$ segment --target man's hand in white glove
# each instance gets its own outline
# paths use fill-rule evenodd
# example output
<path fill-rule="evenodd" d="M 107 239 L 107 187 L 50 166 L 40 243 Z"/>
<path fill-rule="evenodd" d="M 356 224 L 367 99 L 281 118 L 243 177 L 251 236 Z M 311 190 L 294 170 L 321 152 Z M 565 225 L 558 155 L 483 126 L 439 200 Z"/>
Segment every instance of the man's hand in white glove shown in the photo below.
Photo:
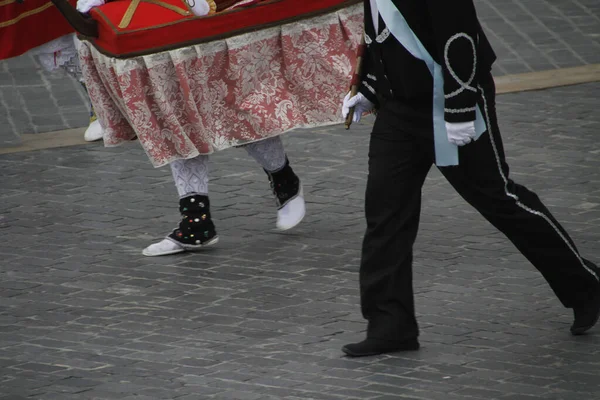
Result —
<path fill-rule="evenodd" d="M 474 120 L 469 122 L 453 123 L 446 122 L 447 135 L 449 142 L 458 146 L 462 146 L 468 144 L 476 137 L 475 124 Z"/>
<path fill-rule="evenodd" d="M 374 108 L 374 104 L 363 95 L 364 94 L 358 93 L 352 97 L 350 92 L 348 92 L 343 101 L 342 114 L 343 118 L 347 117 L 350 111 L 350 108 L 354 107 L 354 111 L 352 121 L 355 122 L 359 122 L 363 114 L 364 113 L 372 111 Z"/>
<path fill-rule="evenodd" d="M 78 0 L 77 2 L 76 9 L 81 13 L 85 14 L 89 12 L 92 8 L 100 6 L 105 4 L 105 0 Z"/>

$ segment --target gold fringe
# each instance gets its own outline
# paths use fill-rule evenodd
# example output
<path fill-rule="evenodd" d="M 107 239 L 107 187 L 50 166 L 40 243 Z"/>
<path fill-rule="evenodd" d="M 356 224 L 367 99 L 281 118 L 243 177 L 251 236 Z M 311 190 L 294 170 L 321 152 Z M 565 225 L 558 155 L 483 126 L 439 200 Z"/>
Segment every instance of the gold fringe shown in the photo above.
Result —
<path fill-rule="evenodd" d="M 3 28 L 15 24 L 21 20 L 32 15 L 34 15 L 44 11 L 49 8 L 53 7 L 53 3 L 49 2 L 42 6 L 19 15 L 15 18 L 14 19 L 3 22 L 0 23 L 0 28 Z"/>
<path fill-rule="evenodd" d="M 217 11 L 217 5 L 215 1 L 213 0 L 206 0 L 209 5 L 210 9 L 209 13 L 207 14 L 210 15 L 215 14 Z"/>

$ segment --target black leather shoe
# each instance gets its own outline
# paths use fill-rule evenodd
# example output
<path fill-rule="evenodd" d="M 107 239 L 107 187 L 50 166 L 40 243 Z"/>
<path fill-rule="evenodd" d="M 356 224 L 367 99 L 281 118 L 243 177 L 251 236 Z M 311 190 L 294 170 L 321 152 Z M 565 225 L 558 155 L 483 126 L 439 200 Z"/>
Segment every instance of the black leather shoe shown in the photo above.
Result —
<path fill-rule="evenodd" d="M 588 302 L 581 306 L 573 308 L 575 318 L 570 330 L 573 335 L 581 335 L 593 327 L 598 321 L 600 317 L 600 291 L 597 291 L 594 297 Z"/>
<path fill-rule="evenodd" d="M 360 342 L 346 345 L 342 347 L 342 351 L 348 356 L 353 357 L 358 357 L 371 356 L 385 353 L 389 353 L 403 351 L 411 351 L 418 350 L 420 346 L 418 341 L 416 338 L 408 339 L 404 341 L 390 341 L 368 338 Z"/>

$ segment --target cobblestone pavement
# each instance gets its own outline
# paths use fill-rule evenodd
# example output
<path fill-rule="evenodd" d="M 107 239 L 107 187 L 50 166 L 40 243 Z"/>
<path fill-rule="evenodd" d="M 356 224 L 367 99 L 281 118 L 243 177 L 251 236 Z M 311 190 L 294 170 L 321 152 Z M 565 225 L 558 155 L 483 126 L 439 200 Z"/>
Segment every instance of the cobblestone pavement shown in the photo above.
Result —
<path fill-rule="evenodd" d="M 264 174 L 242 150 L 228 150 L 214 156 L 211 199 L 221 243 L 210 251 L 157 258 L 142 257 L 140 249 L 167 233 L 177 223 L 177 199 L 168 168 L 153 169 L 136 143 L 108 150 L 98 144 L 0 155 L 0 399 L 79 400 L 95 399 L 128 400 L 174 399 L 325 400 L 571 400 L 600 399 L 600 326 L 587 336 L 573 337 L 567 332 L 573 316 L 558 303 L 542 278 L 511 244 L 459 198 L 435 169 L 425 184 L 422 222 L 415 255 L 415 281 L 417 310 L 422 331 L 420 352 L 356 359 L 343 358 L 340 346 L 363 337 L 365 326 L 358 308 L 357 268 L 364 224 L 362 212 L 369 120 L 346 131 L 340 126 L 285 135 L 292 164 L 304 180 L 308 211 L 305 222 L 289 233 L 274 232 L 275 209 Z M 513 179 L 535 190 L 574 237 L 583 255 L 600 262 L 600 161 L 598 97 L 600 83 L 551 90 L 499 96 L 499 112 Z"/>
<path fill-rule="evenodd" d="M 493 73 L 500 75 L 529 72 L 600 63 L 600 2 L 596 0 L 539 0 L 533 1 L 511 0 L 475 0 L 482 23 L 499 57 Z M 41 71 L 32 57 L 27 55 L 0 63 L 0 146 L 19 145 L 19 134 L 46 132 L 87 126 L 89 121 L 84 96 L 77 84 L 61 73 L 48 74 Z"/>

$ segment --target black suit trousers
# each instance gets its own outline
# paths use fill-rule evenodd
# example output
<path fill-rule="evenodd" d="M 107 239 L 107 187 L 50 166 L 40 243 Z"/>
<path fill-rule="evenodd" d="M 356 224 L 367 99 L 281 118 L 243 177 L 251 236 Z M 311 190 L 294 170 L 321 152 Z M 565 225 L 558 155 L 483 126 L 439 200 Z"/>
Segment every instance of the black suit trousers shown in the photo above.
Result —
<path fill-rule="evenodd" d="M 412 281 L 412 267 L 413 247 L 418 230 L 421 207 L 421 190 L 429 170 L 434 162 L 433 133 L 429 130 L 410 130 L 398 109 L 398 104 L 388 100 L 379 111 L 371 135 L 369 151 L 369 172 L 367 184 L 365 209 L 367 228 L 363 243 L 360 276 L 361 307 L 363 315 L 368 321 L 367 337 L 397 340 L 418 336 Z M 511 180 L 496 117 L 494 83 L 491 76 L 479 85 L 480 99 L 479 103 L 488 128 L 477 141 L 459 148 L 459 166 L 439 167 L 441 172 L 458 193 L 484 217 L 505 235 L 530 262 L 540 271 L 565 307 L 572 307 L 582 303 L 599 287 L 598 269 L 590 262 L 582 258 L 570 237 L 533 192 Z"/>

